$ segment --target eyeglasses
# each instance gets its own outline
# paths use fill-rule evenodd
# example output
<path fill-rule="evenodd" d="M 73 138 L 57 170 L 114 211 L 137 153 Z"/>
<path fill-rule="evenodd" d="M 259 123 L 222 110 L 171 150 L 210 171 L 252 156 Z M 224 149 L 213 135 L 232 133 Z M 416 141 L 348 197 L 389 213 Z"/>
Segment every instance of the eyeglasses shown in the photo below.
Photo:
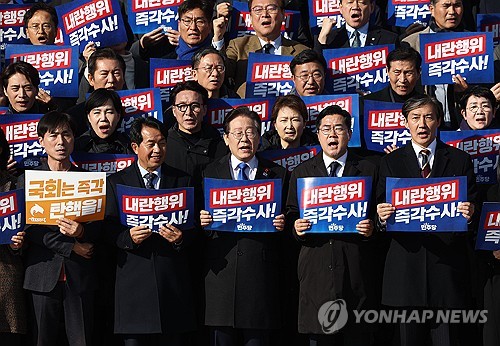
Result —
<path fill-rule="evenodd" d="M 230 132 L 231 135 L 238 141 L 242 139 L 244 134 L 245 134 L 248 139 L 252 139 L 255 138 L 258 134 L 258 130 L 254 128 L 250 128 L 252 129 L 248 129 L 244 132 L 241 131 L 237 132 Z"/>
<path fill-rule="evenodd" d="M 341 135 L 347 132 L 347 128 L 343 126 L 339 125 L 337 126 L 332 127 L 330 126 L 324 126 L 319 129 L 322 134 L 323 132 L 323 135 L 328 136 L 332 131 L 332 129 L 334 133 L 338 135 Z"/>
<path fill-rule="evenodd" d="M 304 74 L 296 75 L 294 76 L 300 79 L 300 80 L 304 82 L 308 82 L 311 77 L 315 80 L 314 81 L 318 82 L 322 80 L 324 76 L 321 72 L 315 72 L 311 74 Z"/>
<path fill-rule="evenodd" d="M 41 25 L 41 26 L 38 24 L 34 24 L 28 27 L 30 29 L 35 32 L 37 32 L 41 29 L 39 28 L 41 27 L 43 31 L 48 31 L 52 29 L 53 27 L 53 25 L 48 23 L 45 23 Z"/>
<path fill-rule="evenodd" d="M 181 21 L 185 27 L 190 28 L 194 21 L 196 27 L 201 28 L 207 25 L 207 20 L 203 18 L 195 18 L 197 19 L 189 18 L 185 18 L 185 17 L 181 19 Z"/>
<path fill-rule="evenodd" d="M 211 75 L 214 70 L 215 70 L 219 73 L 221 73 L 225 71 L 225 66 L 223 65 L 217 65 L 213 66 L 207 66 L 195 68 L 195 70 L 199 70 L 200 69 L 207 73 L 207 74 Z"/>
<path fill-rule="evenodd" d="M 174 105 L 180 112 L 185 113 L 189 107 L 191 111 L 191 112 L 196 113 L 200 112 L 202 107 L 205 105 L 195 102 L 194 103 L 186 104 L 183 103 L 179 104 L 174 104 Z"/>
<path fill-rule="evenodd" d="M 255 6 L 251 8 L 251 11 L 256 15 L 260 16 L 265 11 L 266 11 L 271 14 L 277 14 L 280 8 L 278 5 L 273 4 L 269 4 L 264 7 L 265 6 Z"/>
<path fill-rule="evenodd" d="M 469 107 L 468 110 L 472 112 L 473 113 L 477 113 L 479 110 L 480 107 L 483 111 L 488 112 L 492 110 L 492 107 L 489 105 L 485 104 L 480 106 L 478 105 L 474 105 Z"/>

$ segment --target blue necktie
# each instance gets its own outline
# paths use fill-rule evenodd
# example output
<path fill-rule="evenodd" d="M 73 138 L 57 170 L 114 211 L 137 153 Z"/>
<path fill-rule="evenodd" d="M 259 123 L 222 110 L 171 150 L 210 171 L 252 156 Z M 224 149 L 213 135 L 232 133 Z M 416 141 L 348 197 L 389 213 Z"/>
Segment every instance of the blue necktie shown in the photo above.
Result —
<path fill-rule="evenodd" d="M 153 183 L 156 177 L 156 174 L 152 173 L 148 173 L 144 175 L 144 177 L 146 180 L 146 181 L 145 185 L 147 189 L 155 189 L 154 184 L 155 183 Z"/>
<path fill-rule="evenodd" d="M 249 167 L 246 163 L 242 162 L 238 165 L 239 170 L 236 178 L 236 180 L 249 180 L 247 175 L 245 171 L 245 169 Z"/>

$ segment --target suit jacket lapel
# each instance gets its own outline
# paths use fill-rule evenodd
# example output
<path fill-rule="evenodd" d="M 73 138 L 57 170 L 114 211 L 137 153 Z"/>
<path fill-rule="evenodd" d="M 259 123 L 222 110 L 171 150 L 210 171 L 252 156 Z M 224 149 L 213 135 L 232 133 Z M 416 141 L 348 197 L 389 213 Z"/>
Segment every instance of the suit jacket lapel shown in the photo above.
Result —
<path fill-rule="evenodd" d="M 143 188 L 147 188 L 145 186 L 144 180 L 139 169 L 137 161 L 133 163 L 133 166 L 136 173 L 136 174 L 127 175 L 126 177 L 127 181 L 127 185 L 131 186 L 135 186 Z"/>
<path fill-rule="evenodd" d="M 445 176 L 444 172 L 447 166 L 449 160 L 448 155 L 448 151 L 446 145 L 442 142 L 438 140 L 437 142 L 436 151 L 434 156 L 433 165 L 431 168 L 431 172 L 430 177 L 440 177 Z"/>
<path fill-rule="evenodd" d="M 352 153 L 348 152 L 348 156 L 347 157 L 346 162 L 343 173 L 343 177 L 348 177 L 359 176 L 360 172 L 358 168 L 357 167 L 358 161 L 355 157 L 354 158 Z"/>
<path fill-rule="evenodd" d="M 295 48 L 292 41 L 287 39 L 286 38 L 282 36 L 281 55 L 294 55 L 295 53 Z"/>
<path fill-rule="evenodd" d="M 230 154 L 223 156 L 219 161 L 219 165 L 217 167 L 217 171 L 219 179 L 232 179 L 230 163 Z"/>
<path fill-rule="evenodd" d="M 254 35 L 249 39 L 248 44 L 248 50 L 245 51 L 249 52 L 253 52 L 262 51 L 262 47 L 258 38 L 256 35 Z"/>
<path fill-rule="evenodd" d="M 403 149 L 404 150 L 405 162 L 402 162 L 401 165 L 407 172 L 407 177 L 420 178 L 421 176 L 420 171 L 421 173 L 420 165 L 419 167 L 418 159 L 416 155 L 412 145 L 411 142 L 410 143 L 406 145 Z"/>

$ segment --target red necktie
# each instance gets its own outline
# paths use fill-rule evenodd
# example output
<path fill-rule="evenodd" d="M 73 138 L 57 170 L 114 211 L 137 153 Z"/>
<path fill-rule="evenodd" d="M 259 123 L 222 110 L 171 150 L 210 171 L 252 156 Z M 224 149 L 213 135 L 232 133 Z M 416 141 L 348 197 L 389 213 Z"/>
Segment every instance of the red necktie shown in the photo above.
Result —
<path fill-rule="evenodd" d="M 429 159 L 430 151 L 426 149 L 422 150 L 421 149 L 420 153 L 422 157 L 422 163 L 421 176 L 424 178 L 428 178 L 431 172 L 431 168 L 430 166 Z"/>

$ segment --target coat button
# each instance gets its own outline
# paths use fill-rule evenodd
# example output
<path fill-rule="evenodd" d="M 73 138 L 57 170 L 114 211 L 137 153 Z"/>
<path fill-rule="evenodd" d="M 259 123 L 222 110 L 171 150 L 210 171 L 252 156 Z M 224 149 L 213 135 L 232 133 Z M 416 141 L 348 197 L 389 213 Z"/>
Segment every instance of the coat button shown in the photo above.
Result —
<path fill-rule="evenodd" d="M 329 240 L 329 244 L 332 245 L 333 244 L 333 240 Z"/>
<path fill-rule="evenodd" d="M 240 256 L 244 255 L 243 254 L 243 252 L 239 251 L 237 251 L 237 255 Z"/>
<path fill-rule="evenodd" d="M 330 271 L 334 268 L 332 267 L 334 266 L 330 265 L 328 267 Z"/>

